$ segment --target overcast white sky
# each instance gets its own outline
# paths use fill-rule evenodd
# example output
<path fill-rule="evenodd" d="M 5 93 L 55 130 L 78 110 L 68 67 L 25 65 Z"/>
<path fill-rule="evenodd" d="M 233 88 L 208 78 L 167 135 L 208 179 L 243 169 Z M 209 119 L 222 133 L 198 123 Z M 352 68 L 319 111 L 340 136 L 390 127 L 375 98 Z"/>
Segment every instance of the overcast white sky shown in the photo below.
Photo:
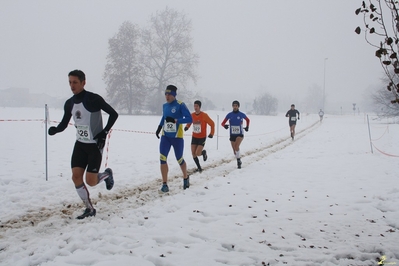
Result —
<path fill-rule="evenodd" d="M 108 39 L 114 36 L 123 22 L 127 20 L 144 27 L 151 15 L 167 6 L 185 13 L 192 20 L 194 48 L 200 57 L 198 73 L 200 77 L 196 85 L 191 86 L 191 90 L 212 96 L 214 92 L 242 92 L 253 97 L 263 90 L 292 101 L 302 98 L 309 88 L 316 85 L 323 89 L 324 77 L 324 63 L 326 57 L 326 92 L 331 109 L 336 109 L 344 103 L 350 108 L 349 103 L 361 101 L 364 91 L 381 83 L 382 70 L 372 48 L 365 42 L 363 37 L 354 33 L 354 29 L 362 24 L 362 18 L 353 12 L 361 5 L 361 0 L 306 0 L 302 1 L 252 0 L 248 1 L 230 0 L 205 0 L 199 1 L 177 0 L 129 0 L 97 1 L 2 0 L 0 6 L 0 89 L 15 87 L 29 88 L 33 92 L 45 92 L 53 96 L 66 97 L 71 96 L 67 80 L 67 73 L 74 69 L 82 69 L 87 75 L 87 89 L 105 95 L 105 85 L 102 79 L 108 51 Z"/>

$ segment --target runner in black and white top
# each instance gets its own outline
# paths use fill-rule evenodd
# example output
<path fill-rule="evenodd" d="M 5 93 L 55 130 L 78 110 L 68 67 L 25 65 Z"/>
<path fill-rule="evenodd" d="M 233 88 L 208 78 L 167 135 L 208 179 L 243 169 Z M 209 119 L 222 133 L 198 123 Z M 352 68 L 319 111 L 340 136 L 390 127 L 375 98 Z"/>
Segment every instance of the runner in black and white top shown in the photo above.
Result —
<path fill-rule="evenodd" d="M 83 214 L 77 217 L 77 219 L 83 219 L 90 216 L 95 216 L 96 212 L 91 202 L 88 190 L 83 179 L 84 174 L 86 169 L 86 183 L 92 187 L 104 180 L 108 190 L 111 190 L 114 184 L 113 174 L 110 168 L 105 169 L 104 173 L 99 173 L 102 157 L 102 153 L 108 132 L 114 124 L 118 117 L 118 113 L 99 95 L 85 90 L 84 87 L 86 82 L 84 73 L 80 70 L 74 70 L 69 73 L 69 82 L 73 96 L 65 102 L 64 109 L 64 113 L 61 123 L 56 127 L 50 127 L 48 131 L 48 135 L 54 135 L 65 130 L 72 116 L 73 117 L 76 129 L 76 139 L 71 160 L 72 178 L 78 194 L 87 207 Z M 104 128 L 102 119 L 101 110 L 109 114 L 108 122 Z"/>
<path fill-rule="evenodd" d="M 319 112 L 320 122 L 322 122 L 324 114 L 324 112 L 322 110 L 321 108 Z"/>
<path fill-rule="evenodd" d="M 287 111 L 286 116 L 287 117 L 289 117 L 289 124 L 291 135 L 292 140 L 294 140 L 295 132 L 296 121 L 300 119 L 300 115 L 299 111 L 295 109 L 295 105 L 293 103 L 291 106 L 291 109 Z"/>

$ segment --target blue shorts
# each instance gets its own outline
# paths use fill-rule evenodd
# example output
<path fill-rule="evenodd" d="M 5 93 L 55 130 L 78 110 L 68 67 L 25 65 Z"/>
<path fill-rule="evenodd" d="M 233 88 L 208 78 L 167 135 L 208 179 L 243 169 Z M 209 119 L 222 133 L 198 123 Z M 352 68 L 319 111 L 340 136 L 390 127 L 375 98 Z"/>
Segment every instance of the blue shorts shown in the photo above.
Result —
<path fill-rule="evenodd" d="M 162 164 L 166 164 L 167 162 L 167 157 L 172 146 L 174 150 L 176 159 L 181 166 L 184 162 L 183 154 L 184 146 L 184 139 L 182 138 L 172 138 L 164 136 L 162 136 L 161 139 L 159 148 L 160 154 L 160 163 Z"/>

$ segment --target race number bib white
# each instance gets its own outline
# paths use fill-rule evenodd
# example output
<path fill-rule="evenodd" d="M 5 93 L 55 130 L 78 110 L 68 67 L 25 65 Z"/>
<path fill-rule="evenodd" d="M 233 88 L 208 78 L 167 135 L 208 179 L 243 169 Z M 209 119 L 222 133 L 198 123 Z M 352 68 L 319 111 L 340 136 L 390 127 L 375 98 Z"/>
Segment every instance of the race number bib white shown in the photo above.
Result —
<path fill-rule="evenodd" d="M 241 127 L 239 126 L 231 126 L 231 133 L 234 134 L 240 134 L 241 133 L 240 130 Z"/>
<path fill-rule="evenodd" d="M 176 128 L 176 123 L 168 122 L 165 121 L 164 127 L 164 131 L 166 132 L 170 132 L 168 133 L 172 132 L 172 133 L 177 131 Z"/>
<path fill-rule="evenodd" d="M 82 142 L 86 142 L 91 141 L 91 139 L 89 127 L 88 125 L 78 125 L 76 126 L 77 132 L 77 140 Z"/>
<path fill-rule="evenodd" d="M 193 132 L 196 133 L 201 133 L 201 124 L 193 124 Z"/>
<path fill-rule="evenodd" d="M 295 117 L 291 117 L 291 121 L 296 121 L 297 120 L 296 115 Z"/>

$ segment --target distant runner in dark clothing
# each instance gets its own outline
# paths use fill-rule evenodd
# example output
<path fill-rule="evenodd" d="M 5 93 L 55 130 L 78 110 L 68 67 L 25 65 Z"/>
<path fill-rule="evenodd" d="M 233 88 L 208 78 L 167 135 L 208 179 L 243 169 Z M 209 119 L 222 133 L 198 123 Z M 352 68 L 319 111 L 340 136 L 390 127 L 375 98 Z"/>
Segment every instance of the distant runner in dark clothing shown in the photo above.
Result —
<path fill-rule="evenodd" d="M 76 140 L 71 160 L 72 177 L 77 193 L 85 204 L 86 208 L 83 214 L 77 217 L 77 219 L 83 219 L 87 217 L 96 215 L 96 211 L 91 202 L 88 190 L 83 179 L 84 174 L 86 169 L 86 183 L 92 187 L 104 180 L 108 190 L 111 190 L 114 184 L 113 174 L 110 168 L 105 169 L 104 173 L 99 173 L 102 157 L 102 153 L 105 143 L 107 134 L 118 118 L 118 114 L 100 95 L 89 92 L 84 89 L 86 83 L 85 74 L 80 70 L 74 70 L 69 73 L 69 82 L 73 96 L 65 102 L 64 109 L 64 114 L 62 120 L 58 126 L 49 127 L 48 135 L 54 135 L 65 130 L 72 116 L 73 117 L 76 129 Z M 102 119 L 101 110 L 109 114 L 108 122 L 104 128 Z"/>
<path fill-rule="evenodd" d="M 324 114 L 324 112 L 322 110 L 321 108 L 319 112 L 320 122 L 322 122 Z"/>
<path fill-rule="evenodd" d="M 299 120 L 300 120 L 300 115 L 299 111 L 295 109 L 295 105 L 293 103 L 291 106 L 291 109 L 287 111 L 286 116 L 287 117 L 289 117 L 289 124 L 291 135 L 292 140 L 294 140 L 295 133 L 296 121 Z"/>

